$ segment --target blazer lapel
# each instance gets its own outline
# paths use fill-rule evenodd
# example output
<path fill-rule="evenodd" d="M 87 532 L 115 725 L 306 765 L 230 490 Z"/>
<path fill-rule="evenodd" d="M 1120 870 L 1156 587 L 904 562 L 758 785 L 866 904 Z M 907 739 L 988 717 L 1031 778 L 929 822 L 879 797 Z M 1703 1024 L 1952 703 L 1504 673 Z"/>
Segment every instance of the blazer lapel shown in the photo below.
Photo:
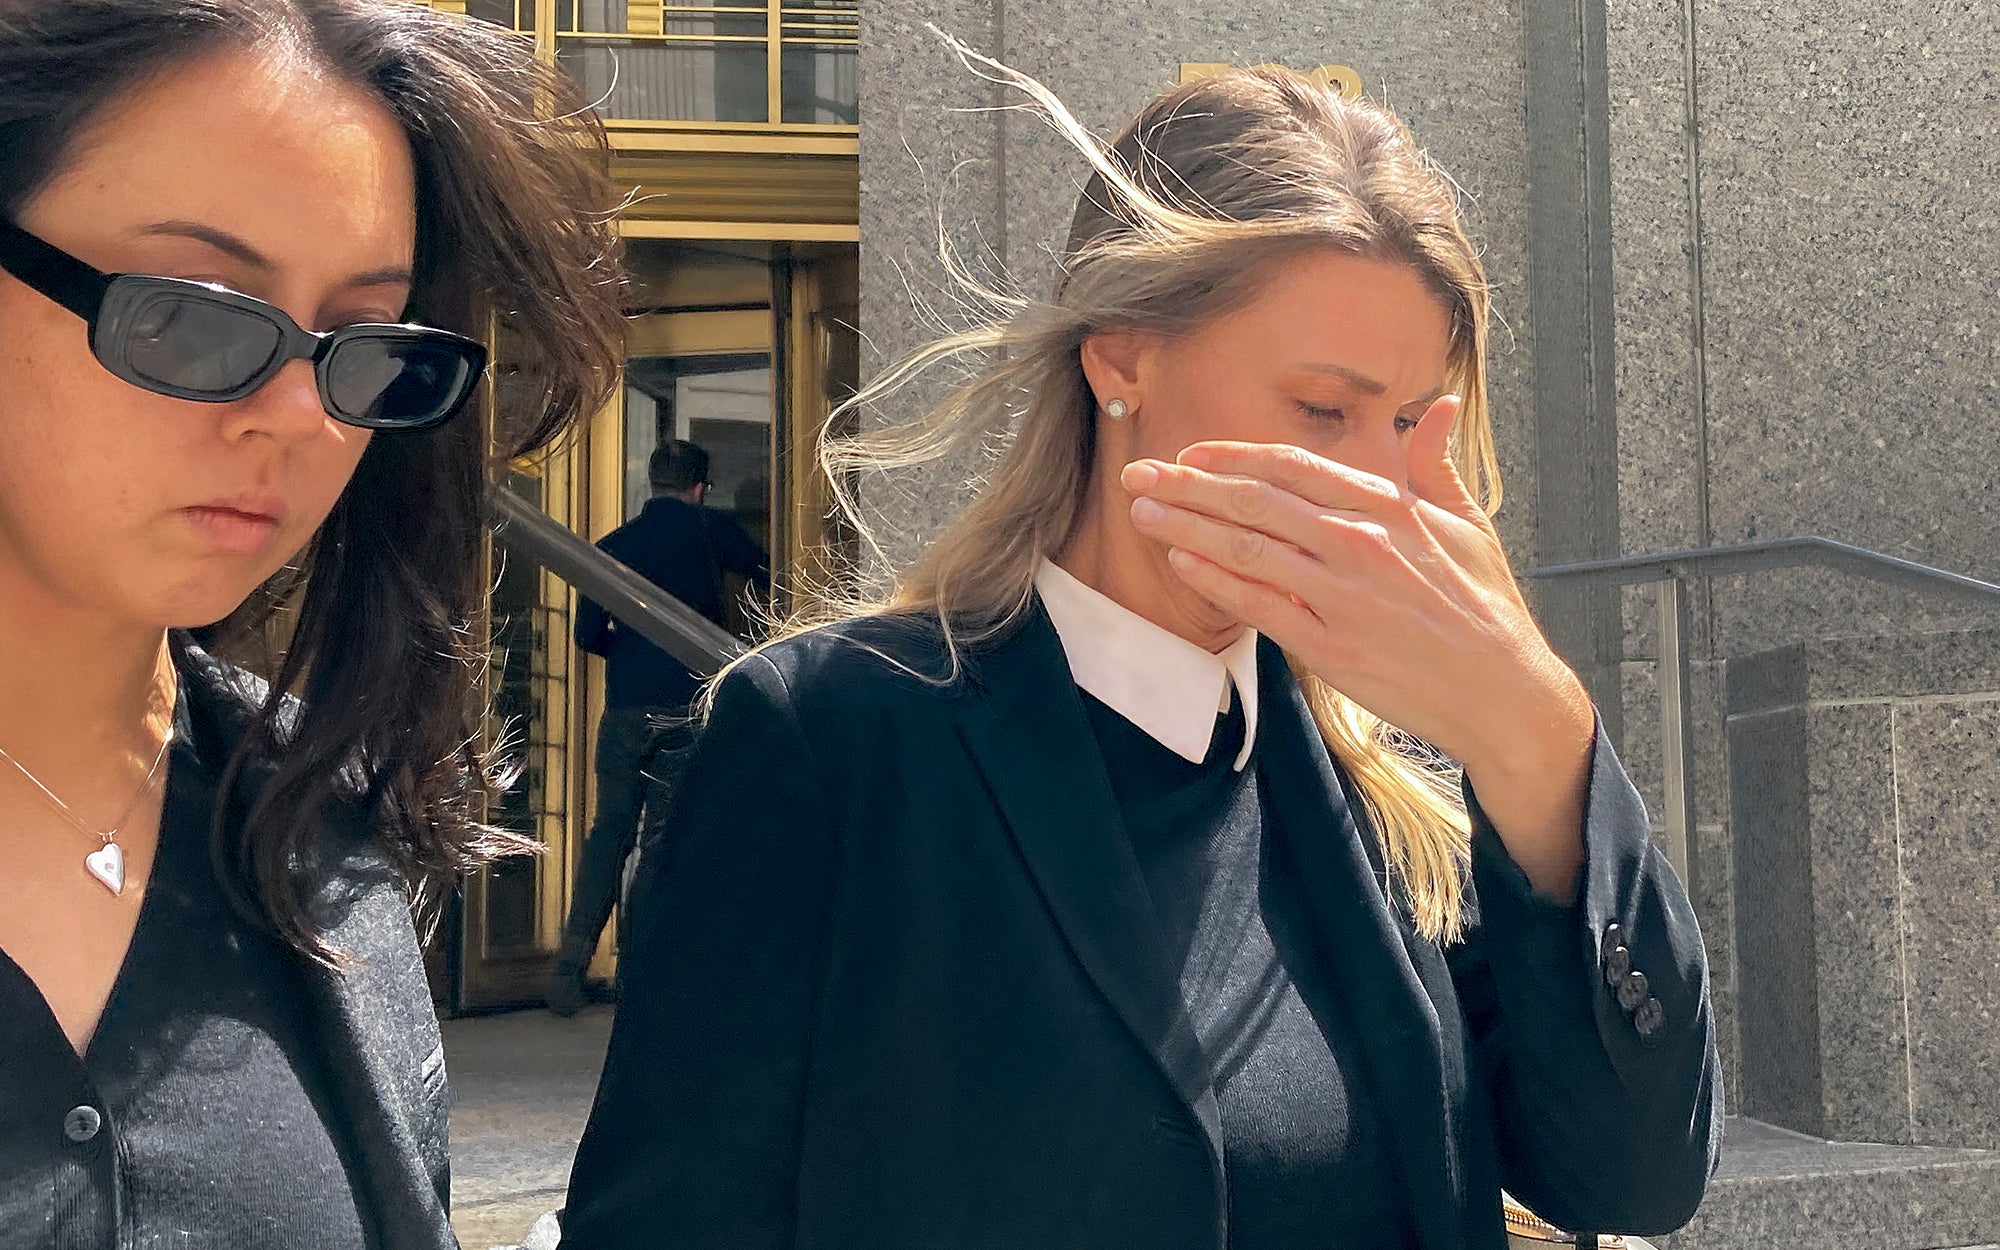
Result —
<path fill-rule="evenodd" d="M 1430 1250 L 1453 1250 L 1462 1245 L 1463 1184 L 1452 1127 L 1438 1011 L 1413 963 L 1405 940 L 1412 935 L 1385 897 L 1358 802 L 1351 804 L 1281 649 L 1266 640 L 1259 649 L 1260 717 L 1257 752 L 1269 835 L 1280 837 L 1299 873 L 1340 1015 L 1349 1022 L 1366 1069 L 1365 1076 L 1380 1106 L 1402 1164 L 1420 1233 Z"/>
<path fill-rule="evenodd" d="M 970 661 L 981 694 L 961 724 L 963 736 L 1051 913 L 1083 969 L 1160 1069 L 1203 1128 L 1219 1180 L 1223 1148 L 1220 1118 L 1202 1054 L 1180 996 L 1180 977 L 1123 826 L 1098 749 L 1059 639 L 1037 600 L 1029 618 L 1010 635 Z"/>

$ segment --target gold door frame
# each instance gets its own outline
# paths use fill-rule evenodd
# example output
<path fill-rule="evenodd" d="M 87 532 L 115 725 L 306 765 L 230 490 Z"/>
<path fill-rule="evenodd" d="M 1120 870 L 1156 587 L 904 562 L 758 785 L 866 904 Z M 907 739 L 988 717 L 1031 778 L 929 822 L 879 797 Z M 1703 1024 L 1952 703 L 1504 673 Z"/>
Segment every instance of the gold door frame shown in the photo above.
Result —
<path fill-rule="evenodd" d="M 742 310 L 653 313 L 628 320 L 627 356 L 690 356 L 770 352 L 774 334 L 772 309 Z M 559 894 L 566 909 L 590 815 L 596 811 L 594 727 L 605 706 L 603 665 L 571 647 L 582 678 L 571 685 L 571 724 L 580 728 L 573 754 L 572 791 L 581 800 L 570 809 L 562 843 L 560 887 L 546 890 L 549 895 Z M 625 405 L 621 386 L 610 403 L 595 416 L 578 448 L 588 468 L 577 476 L 583 485 L 583 526 L 574 526 L 596 543 L 624 520 Z M 609 978 L 615 971 L 618 917 L 615 912 L 599 941 L 589 972 L 593 976 Z M 544 856 L 554 868 L 558 856 Z"/>
<path fill-rule="evenodd" d="M 536 569 L 537 598 L 530 611 L 540 615 L 541 638 L 530 664 L 531 705 L 541 713 L 540 738 L 529 737 L 525 774 L 542 778 L 544 800 L 533 805 L 531 835 L 545 847 L 565 847 L 572 843 L 580 793 L 578 771 L 591 735 L 576 698 L 579 654 L 571 635 L 576 601 L 566 582 L 547 570 Z M 532 859 L 533 916 L 526 942 L 500 944 L 489 925 L 492 885 L 491 869 L 468 875 L 464 883 L 458 939 L 457 1009 L 473 1010 L 537 1000 L 561 936 L 568 899 L 569 870 L 545 853 Z M 529 464 L 510 467 L 541 481 L 541 506 L 558 522 L 575 529 L 588 497 L 574 458 L 582 451 L 572 441 L 553 448 Z M 497 723 L 493 686 L 498 659 L 491 606 L 484 604 L 476 626 L 492 658 L 482 676 L 479 695 L 486 710 L 485 745 L 490 748 L 516 727 Z M 495 540 L 489 530 L 484 543 L 481 577 L 488 588 L 496 584 Z M 489 407 L 495 380 L 490 372 L 487 385 Z"/>
<path fill-rule="evenodd" d="M 773 364 L 772 553 L 778 569 L 801 570 L 820 552 L 827 493 L 818 483 L 813 445 L 825 415 L 825 339 L 813 266 L 787 263 L 796 252 L 841 249 L 851 259 L 859 234 L 858 127 L 781 121 L 780 77 L 784 48 L 814 44 L 845 45 L 859 38 L 854 23 L 796 0 L 744 0 L 767 15 L 767 120 L 759 124 L 608 118 L 612 180 L 626 193 L 619 229 L 629 239 L 700 241 L 765 249 L 774 277 L 769 309 L 761 313 L 762 343 Z M 576 601 L 566 583 L 540 572 L 537 604 L 540 657 L 532 666 L 533 764 L 547 791 L 532 813 L 532 832 L 550 851 L 532 860 L 532 882 L 509 881 L 506 890 L 533 889 L 532 918 L 509 903 L 501 910 L 517 941 L 501 943 L 491 929 L 494 876 L 472 873 L 459 896 L 460 922 L 437 949 L 453 958 L 454 1008 L 469 1009 L 535 1001 L 560 938 L 578 854 L 594 802 L 594 729 L 603 705 L 601 666 L 583 663 L 570 635 Z M 535 464 L 544 508 L 560 523 L 594 540 L 615 527 L 622 513 L 623 390 L 602 412 Z M 588 32 L 559 29 L 557 0 L 511 0 L 512 23 L 545 63 L 557 64 L 559 43 L 588 43 Z M 736 320 L 681 321 L 653 329 L 694 351 L 743 342 L 751 323 L 731 311 Z M 677 9 L 676 0 L 628 0 L 628 27 L 632 14 Z M 638 21 L 639 42 L 673 42 L 673 32 Z M 501 673 L 488 667 L 478 697 L 491 709 Z M 486 586 L 494 586 L 495 554 L 489 537 L 482 562 Z M 448 12 L 467 13 L 465 0 L 414 0 Z M 495 624 L 488 604 L 476 626 L 491 648 Z M 502 727 L 488 722 L 487 741 L 496 741 Z M 598 951 L 614 949 L 609 929 Z M 602 954 L 592 973 L 609 971 Z"/>
<path fill-rule="evenodd" d="M 561 579 L 538 569 L 540 635 L 530 704 L 541 717 L 529 762 L 546 788 L 532 812 L 534 836 L 549 850 L 532 861 L 533 932 L 511 946 L 496 942 L 490 923 L 492 874 L 475 873 L 465 881 L 457 946 L 457 1009 L 472 1010 L 535 1002 L 560 942 L 589 818 L 595 811 L 595 727 L 604 707 L 602 664 L 590 663 L 571 637 L 577 596 Z M 628 322 L 628 356 L 768 353 L 772 363 L 770 478 L 772 485 L 772 552 L 779 585 L 826 575 L 828 488 L 818 471 L 817 442 L 833 398 L 828 392 L 830 342 L 825 245 L 815 257 L 784 246 L 771 248 L 768 307 L 652 313 Z M 542 487 L 540 503 L 556 521 L 596 542 L 624 520 L 625 405 L 622 386 L 590 422 L 531 466 Z M 616 916 L 599 942 L 589 974 L 606 978 L 615 970 Z M 494 585 L 494 552 L 488 539 L 483 577 Z M 496 741 L 505 727 L 488 722 L 488 742 Z M 493 640 L 490 610 L 478 627 Z M 853 276 L 845 273 L 832 284 L 845 292 Z M 853 266 L 852 249 L 843 249 L 837 263 Z M 842 306 L 837 319 L 850 324 L 853 310 Z M 781 590 L 777 610 L 790 607 Z M 491 686 L 481 692 L 491 708 Z M 501 670 L 489 667 L 489 683 Z"/>

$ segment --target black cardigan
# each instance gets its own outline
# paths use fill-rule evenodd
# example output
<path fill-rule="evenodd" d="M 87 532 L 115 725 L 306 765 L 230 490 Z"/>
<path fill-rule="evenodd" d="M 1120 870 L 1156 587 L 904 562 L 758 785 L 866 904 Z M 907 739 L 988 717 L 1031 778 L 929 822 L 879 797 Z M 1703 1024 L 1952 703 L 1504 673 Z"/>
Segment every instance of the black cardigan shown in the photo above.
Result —
<path fill-rule="evenodd" d="M 563 1244 L 568 1250 L 795 1247 L 817 1250 L 1221 1250 L 1227 1243 L 1218 1115 L 1132 851 L 1117 836 L 1114 803 L 1058 638 L 1040 609 L 950 675 L 936 631 L 908 621 L 855 622 L 786 641 L 744 662 L 726 678 L 669 819 L 672 849 L 646 856 L 635 889 L 625 988 L 599 1094 L 573 1170 Z M 1258 762 L 1271 827 L 1298 866 L 1343 1013 L 1352 1021 L 1427 1250 L 1503 1250 L 1502 1185 L 1552 1220 L 1583 1231 L 1667 1232 L 1692 1215 L 1718 1155 L 1721 1107 L 1703 947 L 1686 896 L 1649 840 L 1642 806 L 1600 734 L 1586 818 L 1587 867 L 1575 907 L 1538 899 L 1483 820 L 1474 836 L 1472 884 L 1481 914 L 1466 942 L 1441 953 L 1385 901 L 1371 839 L 1315 731 L 1281 651 L 1262 649 Z M 1612 925 L 1663 1010 L 1665 1024 L 1645 1039 L 1607 984 L 1598 953 Z"/>
<path fill-rule="evenodd" d="M 373 826 L 350 808 L 329 813 L 318 866 L 314 919 L 325 940 L 347 958 L 341 971 L 311 966 L 308 1004 L 337 1110 L 349 1128 L 358 1166 L 356 1182 L 371 1245 L 383 1250 L 457 1250 L 449 1222 L 448 1089 L 441 1036 L 407 899 L 407 884 L 380 851 Z M 177 638 L 177 653 L 191 715 L 199 719 L 202 742 L 217 744 L 217 759 L 228 759 L 264 694 L 261 681 Z M 243 779 L 235 819 L 269 769 L 252 766 Z"/>

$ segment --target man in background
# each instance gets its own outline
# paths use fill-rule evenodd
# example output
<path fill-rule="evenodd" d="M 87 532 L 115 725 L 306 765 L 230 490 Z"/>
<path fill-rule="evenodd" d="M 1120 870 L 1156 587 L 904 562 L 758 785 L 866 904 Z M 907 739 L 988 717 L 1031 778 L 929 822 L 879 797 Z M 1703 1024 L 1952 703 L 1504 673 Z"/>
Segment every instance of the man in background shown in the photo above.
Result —
<path fill-rule="evenodd" d="M 702 683 L 687 667 L 587 598 L 580 601 L 574 637 L 581 648 L 606 658 L 606 707 L 600 724 L 596 751 L 597 811 L 584 845 L 562 945 L 544 997 L 557 1015 L 573 1015 L 587 1000 L 584 971 L 618 898 L 625 863 L 643 826 L 656 832 L 667 799 L 673 761 L 688 746 L 690 705 Z M 716 624 L 724 623 L 726 573 L 744 577 L 760 597 L 769 591 L 769 556 L 731 516 L 703 507 L 709 487 L 709 453 L 694 443 L 673 439 L 655 449 L 648 464 L 653 496 L 638 516 L 605 537 L 597 546 Z"/>

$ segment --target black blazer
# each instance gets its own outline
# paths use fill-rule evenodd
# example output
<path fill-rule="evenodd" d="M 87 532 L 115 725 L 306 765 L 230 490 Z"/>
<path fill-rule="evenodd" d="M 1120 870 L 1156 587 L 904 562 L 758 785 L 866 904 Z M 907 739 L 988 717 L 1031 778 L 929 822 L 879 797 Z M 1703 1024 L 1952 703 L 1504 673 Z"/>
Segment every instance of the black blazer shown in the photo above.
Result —
<path fill-rule="evenodd" d="M 327 941 L 350 959 L 342 972 L 307 965 L 308 1003 L 330 1075 L 334 1108 L 348 1131 L 349 1167 L 372 1246 L 385 1250 L 456 1250 L 449 1222 L 448 1090 L 442 1043 L 402 877 L 386 860 L 365 820 L 330 816 L 314 917 Z M 264 691 L 261 681 L 180 639 L 176 649 L 191 717 L 203 744 L 215 743 L 223 760 L 233 753 Z M 251 768 L 238 795 L 251 796 L 267 769 Z M 241 819 L 243 803 L 239 800 L 232 818 Z"/>
<path fill-rule="evenodd" d="M 1228 1244 L 1219 1119 L 1168 957 L 1058 638 L 1041 611 L 938 683 L 899 670 L 941 674 L 946 660 L 934 631 L 908 622 L 856 622 L 785 641 L 740 664 L 724 681 L 670 819 L 674 846 L 641 866 L 621 1010 L 568 1195 L 565 1250 L 797 1247 L 819 1250 L 1220 1250 Z M 1573 908 L 1535 897 L 1489 826 L 1476 832 L 1471 880 L 1481 914 L 1465 943 L 1441 953 L 1386 901 L 1370 844 L 1279 649 L 1263 647 L 1257 759 L 1270 824 L 1299 867 L 1333 984 L 1300 991 L 1338 994 L 1364 1056 L 1364 1086 L 1383 1109 L 1426 1250 L 1502 1250 L 1502 1185 L 1555 1222 L 1586 1231 L 1666 1232 L 1693 1214 L 1718 1153 L 1721 1107 L 1703 947 L 1686 896 L 1649 840 L 1641 803 L 1600 735 L 1589 796 L 1586 881 Z M 1664 1026 L 1645 1040 L 1606 984 L 1599 946 L 1614 923 L 1664 1010 Z"/>

